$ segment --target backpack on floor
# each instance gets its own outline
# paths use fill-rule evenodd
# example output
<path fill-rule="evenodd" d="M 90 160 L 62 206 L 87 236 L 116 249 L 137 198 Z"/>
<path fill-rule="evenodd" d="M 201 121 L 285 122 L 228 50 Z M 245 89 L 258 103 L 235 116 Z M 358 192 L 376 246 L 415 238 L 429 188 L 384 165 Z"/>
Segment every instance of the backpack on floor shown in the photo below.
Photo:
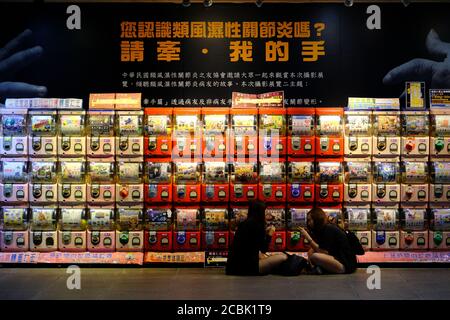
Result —
<path fill-rule="evenodd" d="M 280 264 L 275 273 L 279 275 L 286 276 L 296 276 L 300 275 L 302 271 L 307 265 L 307 260 L 301 256 L 300 256 L 296 254 L 287 254 L 288 258 Z"/>

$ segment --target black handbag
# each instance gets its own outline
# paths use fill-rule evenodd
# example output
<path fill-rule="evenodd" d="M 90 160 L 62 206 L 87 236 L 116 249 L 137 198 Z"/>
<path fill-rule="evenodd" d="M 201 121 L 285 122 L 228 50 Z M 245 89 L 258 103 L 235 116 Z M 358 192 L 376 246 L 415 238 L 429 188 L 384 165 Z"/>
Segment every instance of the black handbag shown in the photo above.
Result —
<path fill-rule="evenodd" d="M 306 267 L 308 263 L 306 259 L 301 256 L 294 254 L 289 254 L 285 253 L 288 257 L 287 259 L 280 264 L 275 273 L 279 275 L 286 276 L 297 276 L 301 274 L 302 270 Z"/>
<path fill-rule="evenodd" d="M 366 253 L 365 252 L 359 240 L 355 234 L 351 231 L 350 230 L 346 230 L 344 231 L 347 237 L 350 247 L 352 251 L 355 255 L 363 255 Z"/>

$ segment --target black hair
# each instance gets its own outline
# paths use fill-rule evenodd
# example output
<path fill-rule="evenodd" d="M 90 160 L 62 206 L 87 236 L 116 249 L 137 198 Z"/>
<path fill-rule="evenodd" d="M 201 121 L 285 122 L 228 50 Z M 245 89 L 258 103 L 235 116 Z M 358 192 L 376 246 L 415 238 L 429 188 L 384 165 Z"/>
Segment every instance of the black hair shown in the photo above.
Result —
<path fill-rule="evenodd" d="M 266 207 L 265 203 L 259 200 L 256 200 L 249 203 L 248 213 L 247 220 L 250 221 L 254 222 L 254 223 L 263 225 L 265 227 L 266 222 L 265 219 L 265 213 Z"/>

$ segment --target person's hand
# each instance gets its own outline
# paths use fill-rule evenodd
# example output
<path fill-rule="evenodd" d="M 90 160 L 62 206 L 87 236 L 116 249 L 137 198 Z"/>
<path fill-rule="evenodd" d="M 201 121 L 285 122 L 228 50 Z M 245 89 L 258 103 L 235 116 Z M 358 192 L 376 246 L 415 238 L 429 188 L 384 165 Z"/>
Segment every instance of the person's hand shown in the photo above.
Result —
<path fill-rule="evenodd" d="M 413 59 L 389 71 L 385 76 L 383 80 L 383 84 L 396 84 L 403 83 L 407 81 L 425 81 L 430 88 L 450 88 L 450 43 L 441 41 L 438 34 L 433 29 L 427 34 L 426 46 L 430 54 L 433 56 L 434 60 L 419 58 Z"/>
<path fill-rule="evenodd" d="M 312 239 L 308 232 L 302 227 L 298 227 L 298 229 L 303 237 L 309 242 L 313 241 L 312 240 Z"/>
<path fill-rule="evenodd" d="M 276 230 L 275 226 L 271 225 L 272 226 L 267 227 L 266 231 L 269 236 L 272 236 L 273 234 Z"/>
<path fill-rule="evenodd" d="M 46 95 L 48 89 L 44 86 L 39 86 L 21 82 L 16 82 L 6 81 L 17 72 L 35 61 L 41 57 L 44 49 L 40 46 L 36 46 L 24 49 L 31 38 L 32 34 L 31 30 L 27 29 L 0 49 L 0 100 L 11 97 L 17 98 L 24 97 L 42 97 Z"/>

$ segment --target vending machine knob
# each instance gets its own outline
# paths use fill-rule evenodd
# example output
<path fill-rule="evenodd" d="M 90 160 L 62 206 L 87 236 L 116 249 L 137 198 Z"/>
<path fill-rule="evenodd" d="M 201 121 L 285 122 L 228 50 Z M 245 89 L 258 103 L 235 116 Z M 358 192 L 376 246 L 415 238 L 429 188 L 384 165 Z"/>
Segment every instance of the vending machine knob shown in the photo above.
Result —
<path fill-rule="evenodd" d="M 405 192 L 407 197 L 410 197 L 408 198 L 412 197 L 413 193 L 413 189 L 412 187 L 408 187 Z"/>
<path fill-rule="evenodd" d="M 13 237 L 13 233 L 11 232 L 5 232 L 4 235 L 4 244 L 7 245 L 11 245 L 12 243 Z"/>
<path fill-rule="evenodd" d="M 106 246 L 111 246 L 112 242 L 112 239 L 109 237 L 105 237 L 103 241 L 103 244 Z"/>
<path fill-rule="evenodd" d="M 119 149 L 122 151 L 126 151 L 128 148 L 128 141 L 126 140 L 121 140 L 119 144 Z"/>
<path fill-rule="evenodd" d="M 42 194 L 42 189 L 38 186 L 34 186 L 33 189 L 33 197 L 36 198 L 40 198 Z"/>
<path fill-rule="evenodd" d="M 418 246 L 424 246 L 426 242 L 425 238 L 423 237 L 418 237 L 416 243 Z"/>
<path fill-rule="evenodd" d="M 22 143 L 18 143 L 17 145 L 16 143 L 16 151 L 22 152 L 24 149 L 24 145 Z"/>
<path fill-rule="evenodd" d="M 45 151 L 49 152 L 53 151 L 53 144 L 49 143 L 46 143 L 45 146 Z"/>
<path fill-rule="evenodd" d="M 69 232 L 64 232 L 63 235 L 62 240 L 64 245 L 69 245 L 71 241 L 71 233 Z"/>
<path fill-rule="evenodd" d="M 443 240 L 443 236 L 442 232 L 438 231 L 435 231 L 434 233 L 433 242 L 434 242 L 436 246 L 440 246 Z"/>
<path fill-rule="evenodd" d="M 439 152 L 443 150 L 445 146 L 445 144 L 443 140 L 439 139 L 435 142 L 435 148 L 437 152 Z"/>
<path fill-rule="evenodd" d="M 120 192 L 120 196 L 123 198 L 127 198 L 129 194 L 129 193 L 128 189 L 124 187 L 125 188 L 122 188 Z"/>
<path fill-rule="evenodd" d="M 40 232 L 34 232 L 33 235 L 33 243 L 35 246 L 39 246 L 42 242 L 42 233 Z"/>
<path fill-rule="evenodd" d="M 308 143 L 304 145 L 304 149 L 307 153 L 308 152 L 312 150 L 312 145 L 309 143 Z"/>
<path fill-rule="evenodd" d="M 34 151 L 38 151 L 42 148 L 41 141 L 38 137 L 38 139 L 34 139 L 33 137 L 32 146 L 32 147 Z"/>
<path fill-rule="evenodd" d="M 298 243 L 300 241 L 301 237 L 299 232 L 293 232 L 291 236 L 291 243 L 294 245 Z"/>
<path fill-rule="evenodd" d="M 407 233 L 405 236 L 405 244 L 409 246 L 412 245 L 413 241 L 414 241 L 414 237 L 412 233 Z"/>
<path fill-rule="evenodd" d="M 148 240 L 149 244 L 155 244 L 157 243 L 157 239 L 156 232 L 151 232 L 149 235 L 149 236 Z"/>
<path fill-rule="evenodd" d="M 383 245 L 385 243 L 386 237 L 385 232 L 383 231 L 377 231 L 376 234 L 376 243 L 379 245 Z"/>
<path fill-rule="evenodd" d="M 96 151 L 98 151 L 100 147 L 100 144 L 98 139 L 96 139 L 92 138 L 91 143 L 91 150 Z"/>
<path fill-rule="evenodd" d="M 103 198 L 107 199 L 111 199 L 112 197 L 111 191 L 107 190 L 105 192 L 104 190 L 103 197 Z"/>
<path fill-rule="evenodd" d="M 354 198 L 356 197 L 358 193 L 356 188 L 349 188 L 349 189 L 348 193 L 350 198 Z"/>
<path fill-rule="evenodd" d="M 92 187 L 91 194 L 92 197 L 96 199 L 97 198 L 100 196 L 100 191 L 98 187 Z"/>
<path fill-rule="evenodd" d="M 360 242 L 362 246 L 367 246 L 369 243 L 368 238 L 366 237 L 361 237 Z"/>
<path fill-rule="evenodd" d="M 120 235 L 119 240 L 122 245 L 124 245 L 128 244 L 129 240 L 129 234 L 126 232 L 122 232 Z"/>
<path fill-rule="evenodd" d="M 53 246 L 54 244 L 54 238 L 52 237 L 47 237 L 45 243 L 46 241 L 46 246 Z"/>
<path fill-rule="evenodd" d="M 410 152 L 414 149 L 415 145 L 414 142 L 410 141 L 408 141 L 405 146 L 405 149 L 409 152 Z"/>
<path fill-rule="evenodd" d="M 377 145 L 377 149 L 380 151 L 384 151 L 386 148 L 386 138 L 384 137 L 378 137 Z"/>
<path fill-rule="evenodd" d="M 70 149 L 70 141 L 66 140 L 64 141 L 63 141 L 61 146 L 62 150 L 67 151 Z"/>
<path fill-rule="evenodd" d="M 74 244 L 77 246 L 81 246 L 83 245 L 83 241 L 82 237 L 76 237 L 74 240 Z"/>
<path fill-rule="evenodd" d="M 91 241 L 92 245 L 96 246 L 97 245 L 100 243 L 100 232 L 96 231 L 93 231 L 91 237 Z"/>
<path fill-rule="evenodd" d="M 16 245 L 19 247 L 23 247 L 25 244 L 25 239 L 22 237 L 18 237 L 16 240 Z"/>

